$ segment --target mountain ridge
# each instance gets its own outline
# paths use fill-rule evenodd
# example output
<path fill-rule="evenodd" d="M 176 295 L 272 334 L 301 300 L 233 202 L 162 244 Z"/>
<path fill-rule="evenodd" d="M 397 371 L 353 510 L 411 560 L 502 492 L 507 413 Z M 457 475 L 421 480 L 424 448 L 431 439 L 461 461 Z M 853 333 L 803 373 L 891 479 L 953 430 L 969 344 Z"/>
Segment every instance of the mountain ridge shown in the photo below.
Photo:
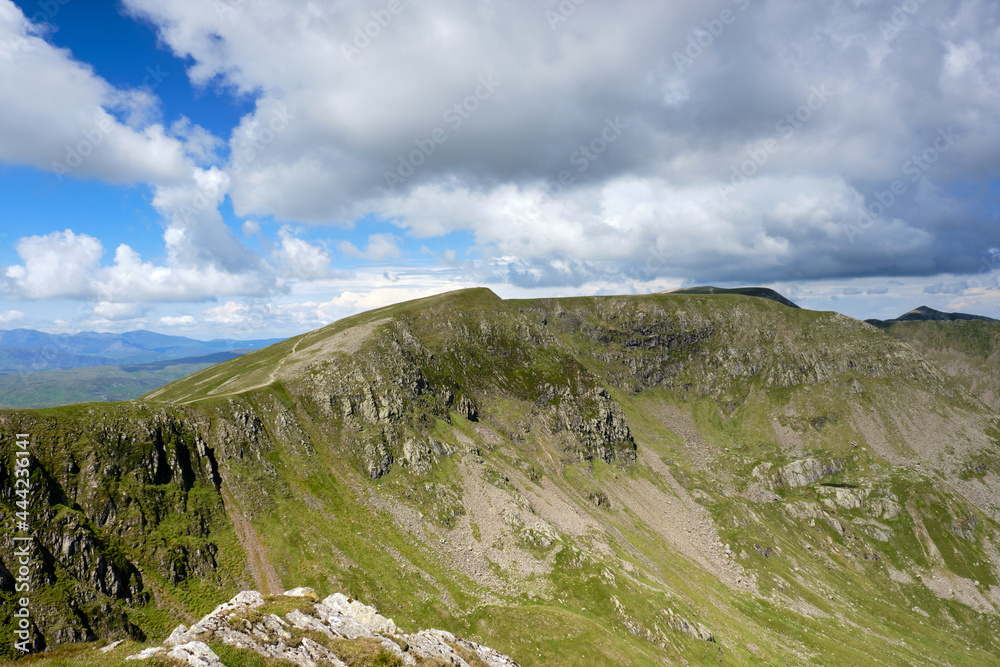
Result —
<path fill-rule="evenodd" d="M 768 299 L 772 300 L 792 308 L 801 308 L 799 306 L 778 292 L 770 288 L 758 287 L 720 288 L 712 286 L 696 286 L 666 291 L 660 293 L 667 294 L 738 294 Z"/>
<path fill-rule="evenodd" d="M 503 652 L 521 664 L 808 663 L 996 664 L 1000 570 L 993 545 L 1000 544 L 1000 418 L 953 376 L 892 335 L 837 313 L 809 311 L 740 295 L 681 294 L 504 301 L 488 290 L 475 288 L 359 314 L 184 378 L 131 403 L 0 413 L 4 431 L 34 433 L 40 512 L 38 590 L 74 590 L 75 608 L 56 595 L 45 600 L 45 618 L 60 619 L 61 636 L 39 628 L 40 645 L 130 635 L 141 641 L 165 636 L 186 613 L 197 618 L 242 588 L 261 588 L 272 572 L 283 582 L 351 596 L 415 627 L 438 627 Z M 86 564 L 60 554 L 90 553 Z"/>
<path fill-rule="evenodd" d="M 119 333 L 84 332 L 73 334 L 51 334 L 30 329 L 0 330 L 0 372 L 30 372 L 80 367 L 145 363 L 197 356 L 241 349 L 257 349 L 280 341 L 282 339 L 264 339 L 243 341 L 232 339 L 216 339 L 205 341 L 141 330 Z M 10 356 L 10 361 L 2 362 Z"/>
<path fill-rule="evenodd" d="M 936 310 L 927 306 L 920 306 L 897 318 L 889 320 L 867 319 L 865 321 L 876 326 L 884 327 L 895 323 L 911 321 L 975 321 L 998 322 L 998 320 L 986 316 L 954 312 L 949 313 Z"/>

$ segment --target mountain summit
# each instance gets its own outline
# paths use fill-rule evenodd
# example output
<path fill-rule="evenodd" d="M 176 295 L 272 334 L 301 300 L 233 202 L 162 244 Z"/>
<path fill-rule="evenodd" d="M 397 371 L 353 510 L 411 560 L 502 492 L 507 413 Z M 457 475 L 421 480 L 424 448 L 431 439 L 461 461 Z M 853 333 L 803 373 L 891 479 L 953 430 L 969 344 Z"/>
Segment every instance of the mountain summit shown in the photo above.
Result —
<path fill-rule="evenodd" d="M 308 586 L 324 599 L 355 600 L 396 620 L 399 637 L 416 637 L 426 627 L 502 652 L 521 665 L 771 664 L 998 664 L 1000 627 L 1000 421 L 996 410 L 965 384 L 972 347 L 953 351 L 967 366 L 941 364 L 891 334 L 837 313 L 808 311 L 738 294 L 680 294 L 505 301 L 486 289 L 471 289 L 373 310 L 204 370 L 131 402 L 0 413 L 3 432 L 31 434 L 32 647 L 63 646 L 59 664 L 92 664 L 96 641 L 126 640 L 122 655 L 156 651 L 174 627 L 204 617 L 242 590 L 255 589 L 265 602 L 232 628 L 247 633 L 259 624 L 292 652 L 323 637 L 280 624 L 323 614 L 284 606 L 285 587 Z M 8 627 L 15 621 L 13 532 L 0 539 L 0 574 Z M 2 489 L 13 489 L 15 459 L 5 439 Z M 20 509 L 9 490 L 0 501 L 6 525 Z M 202 640 L 225 663 L 235 648 Z M 467 665 L 477 659 L 449 644 Z"/>

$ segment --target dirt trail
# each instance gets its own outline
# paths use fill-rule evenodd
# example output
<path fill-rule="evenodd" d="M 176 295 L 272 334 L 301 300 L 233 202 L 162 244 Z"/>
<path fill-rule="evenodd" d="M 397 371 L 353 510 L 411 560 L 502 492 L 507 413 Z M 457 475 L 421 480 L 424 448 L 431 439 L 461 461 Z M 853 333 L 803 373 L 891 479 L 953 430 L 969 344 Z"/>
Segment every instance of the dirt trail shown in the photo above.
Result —
<path fill-rule="evenodd" d="M 310 342 L 303 351 L 305 358 L 296 358 L 299 346 L 308 338 L 308 334 L 296 342 L 290 352 L 280 359 L 264 381 L 230 391 L 223 391 L 228 384 L 236 382 L 243 377 L 239 373 L 207 393 L 211 396 L 232 396 L 269 386 L 282 377 L 282 371 L 294 361 L 296 367 L 305 365 L 309 360 L 322 358 L 333 352 L 355 353 L 375 328 L 388 320 L 383 319 L 377 321 L 359 325 L 314 343 Z M 181 403 L 189 403 L 199 399 L 193 399 Z"/>
<path fill-rule="evenodd" d="M 247 569 L 253 578 L 257 590 L 266 595 L 280 594 L 285 590 L 279 576 L 270 562 L 266 547 L 261 543 L 251 522 L 241 513 L 224 483 L 222 490 L 222 494 L 227 513 L 232 522 L 239 541 L 247 557 Z"/>

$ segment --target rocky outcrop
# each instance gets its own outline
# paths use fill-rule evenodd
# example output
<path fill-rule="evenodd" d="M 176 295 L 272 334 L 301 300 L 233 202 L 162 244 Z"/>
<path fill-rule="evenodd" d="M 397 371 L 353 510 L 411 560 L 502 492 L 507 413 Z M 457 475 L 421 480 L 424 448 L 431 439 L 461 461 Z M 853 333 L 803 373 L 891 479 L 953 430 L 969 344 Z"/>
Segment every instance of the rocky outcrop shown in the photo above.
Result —
<path fill-rule="evenodd" d="M 578 398 L 565 390 L 562 395 L 563 399 L 556 410 L 556 423 L 558 427 L 573 434 L 579 445 L 572 450 L 579 460 L 603 460 L 607 462 L 630 463 L 636 460 L 636 447 L 622 408 L 614 401 L 603 387 L 595 387 Z"/>
<path fill-rule="evenodd" d="M 793 488 L 806 486 L 826 477 L 835 475 L 843 471 L 843 462 L 839 461 L 824 462 L 814 458 L 799 459 L 777 469 L 770 463 L 766 463 L 756 466 L 751 473 L 751 477 L 760 485 L 770 488 L 778 487 Z"/>
<path fill-rule="evenodd" d="M 682 634 L 708 642 L 715 642 L 714 633 L 702 624 L 692 621 L 678 614 L 676 614 L 670 609 L 666 609 L 663 614 L 669 626 Z"/>
<path fill-rule="evenodd" d="M 304 666 L 323 665 L 343 667 L 347 664 L 341 658 L 347 650 L 355 657 L 360 653 L 385 661 L 395 659 L 404 665 L 445 664 L 461 667 L 470 667 L 469 659 L 488 667 L 518 667 L 512 659 L 491 649 L 440 630 L 425 630 L 412 634 L 403 633 L 392 620 L 382 616 L 373 608 L 338 593 L 321 600 L 311 588 L 298 588 L 268 600 L 256 591 L 241 592 L 190 627 L 178 626 L 161 646 L 149 648 L 125 659 L 132 661 L 169 657 L 185 662 L 193 667 L 225 667 L 207 643 L 219 642 L 273 659 Z"/>

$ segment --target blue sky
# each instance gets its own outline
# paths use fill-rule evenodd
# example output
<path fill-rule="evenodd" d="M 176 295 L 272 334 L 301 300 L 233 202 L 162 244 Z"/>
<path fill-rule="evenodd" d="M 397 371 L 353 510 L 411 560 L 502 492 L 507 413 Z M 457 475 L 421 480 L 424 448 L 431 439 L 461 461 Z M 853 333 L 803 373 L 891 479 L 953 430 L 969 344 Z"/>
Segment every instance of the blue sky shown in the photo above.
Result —
<path fill-rule="evenodd" d="M 809 4 L 762 0 L 601 4 L 430 1 L 274 3 L 251 0 L 0 1 L 0 327 L 55 331 L 148 329 L 197 337 L 262 337 L 296 334 L 361 310 L 452 289 L 484 284 L 505 297 L 642 293 L 698 284 L 772 286 L 804 306 L 862 317 L 893 317 L 921 304 L 1000 317 L 1000 7 L 986 0 L 891 5 L 842 1 Z"/>

